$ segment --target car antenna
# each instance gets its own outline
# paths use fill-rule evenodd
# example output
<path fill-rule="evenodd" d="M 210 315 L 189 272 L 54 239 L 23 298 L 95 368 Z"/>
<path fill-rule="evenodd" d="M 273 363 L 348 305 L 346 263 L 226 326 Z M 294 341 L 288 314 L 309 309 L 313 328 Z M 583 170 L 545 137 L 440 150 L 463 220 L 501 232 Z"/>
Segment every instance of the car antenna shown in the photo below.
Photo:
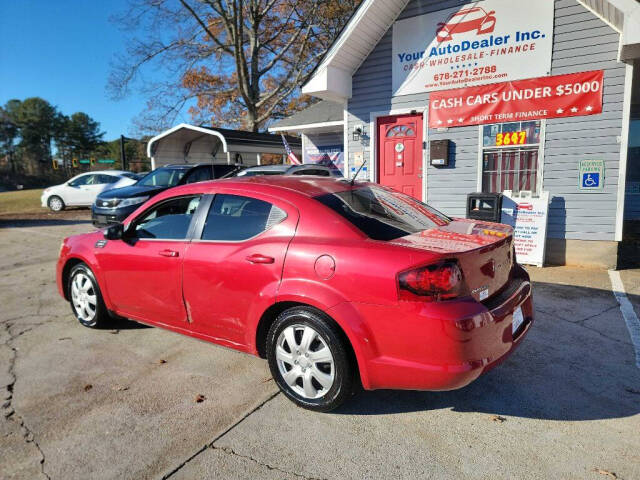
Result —
<path fill-rule="evenodd" d="M 352 178 L 350 182 L 350 185 L 353 186 L 358 175 L 366 163 L 366 160 L 362 162 L 362 163 Z"/>

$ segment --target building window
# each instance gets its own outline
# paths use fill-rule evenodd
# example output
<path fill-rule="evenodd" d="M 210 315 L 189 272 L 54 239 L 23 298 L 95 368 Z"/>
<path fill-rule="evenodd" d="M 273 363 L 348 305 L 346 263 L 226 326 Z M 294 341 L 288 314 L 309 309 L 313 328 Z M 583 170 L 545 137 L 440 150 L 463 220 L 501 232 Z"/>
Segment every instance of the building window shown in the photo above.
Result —
<path fill-rule="evenodd" d="M 541 131 L 541 121 L 529 121 L 487 125 L 482 127 L 483 144 L 482 151 L 482 191 L 500 193 L 506 190 L 510 190 L 514 192 L 527 191 L 538 193 L 540 185 L 539 172 L 539 159 Z"/>
<path fill-rule="evenodd" d="M 415 136 L 415 123 L 411 123 L 408 125 L 401 125 L 390 127 L 387 131 L 386 136 L 387 138 L 400 137 L 411 137 Z"/>

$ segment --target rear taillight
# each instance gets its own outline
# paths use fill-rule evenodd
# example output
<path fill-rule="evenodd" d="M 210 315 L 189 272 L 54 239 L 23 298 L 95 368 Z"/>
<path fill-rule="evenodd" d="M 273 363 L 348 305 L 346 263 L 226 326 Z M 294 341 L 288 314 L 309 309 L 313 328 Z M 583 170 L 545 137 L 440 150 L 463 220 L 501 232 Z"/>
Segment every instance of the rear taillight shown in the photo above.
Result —
<path fill-rule="evenodd" d="M 398 280 L 399 296 L 400 300 L 415 301 L 425 301 L 429 302 L 449 299 L 457 297 L 461 295 L 463 290 L 463 280 L 462 273 L 456 261 L 445 261 L 440 263 L 423 267 L 419 267 L 402 272 L 398 276 Z"/>

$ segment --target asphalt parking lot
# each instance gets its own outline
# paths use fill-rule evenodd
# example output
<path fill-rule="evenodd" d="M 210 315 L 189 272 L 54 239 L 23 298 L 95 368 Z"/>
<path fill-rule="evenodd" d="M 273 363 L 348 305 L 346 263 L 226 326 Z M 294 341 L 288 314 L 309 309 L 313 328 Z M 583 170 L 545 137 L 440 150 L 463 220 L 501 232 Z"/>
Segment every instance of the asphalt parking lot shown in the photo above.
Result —
<path fill-rule="evenodd" d="M 640 375 L 630 337 L 606 271 L 559 268 L 532 269 L 537 321 L 525 342 L 507 362 L 464 389 L 451 392 L 365 391 L 334 413 L 312 413 L 296 407 L 279 394 L 264 361 L 169 332 L 125 322 L 110 330 L 96 331 L 81 327 L 55 289 L 54 267 L 62 237 L 93 228 L 82 220 L 64 219 L 0 223 L 0 269 L 0 394 L 3 414 L 0 418 L 0 479 L 203 478 L 331 479 L 390 478 L 510 478 L 640 479 Z M 620 274 L 630 300 L 640 314 L 640 271 L 627 271 Z"/>

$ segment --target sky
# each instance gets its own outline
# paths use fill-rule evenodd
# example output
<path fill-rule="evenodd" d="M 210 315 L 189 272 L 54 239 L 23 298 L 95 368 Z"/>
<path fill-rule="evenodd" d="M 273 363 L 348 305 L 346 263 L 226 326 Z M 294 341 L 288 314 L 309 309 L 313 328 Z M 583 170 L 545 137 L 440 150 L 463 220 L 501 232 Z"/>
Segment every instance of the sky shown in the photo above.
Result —
<path fill-rule="evenodd" d="M 43 97 L 66 115 L 82 110 L 100 123 L 101 129 L 106 132 L 104 140 L 112 140 L 123 134 L 132 136 L 135 132 L 132 120 L 145 108 L 145 99 L 135 94 L 119 101 L 111 100 L 105 89 L 110 70 L 110 63 L 116 53 L 125 53 L 125 36 L 109 19 L 115 13 L 119 13 L 126 9 L 126 0 L 0 0 L 0 105 L 13 98 L 24 99 L 33 96 Z"/>

